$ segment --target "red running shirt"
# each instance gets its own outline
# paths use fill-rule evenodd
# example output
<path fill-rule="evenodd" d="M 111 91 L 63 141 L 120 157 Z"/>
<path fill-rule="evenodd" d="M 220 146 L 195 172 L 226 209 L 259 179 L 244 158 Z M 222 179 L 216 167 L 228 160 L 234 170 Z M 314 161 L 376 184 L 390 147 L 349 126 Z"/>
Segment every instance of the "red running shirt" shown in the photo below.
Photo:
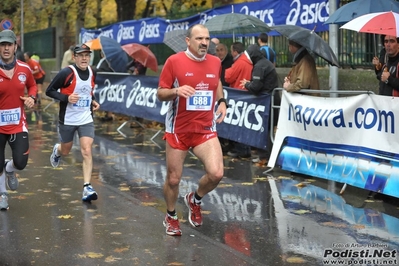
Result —
<path fill-rule="evenodd" d="M 24 110 L 24 101 L 20 99 L 20 96 L 25 96 L 25 86 L 28 91 L 28 95 L 36 96 L 37 90 L 35 81 L 29 66 L 27 64 L 17 60 L 11 80 L 0 68 L 0 134 L 13 134 L 28 131 L 27 127 L 25 111 Z"/>
<path fill-rule="evenodd" d="M 220 59 L 215 56 L 207 54 L 204 61 L 195 61 L 190 59 L 184 52 L 180 52 L 169 57 L 165 63 L 160 76 L 159 83 L 159 87 L 171 89 L 185 85 L 189 85 L 197 90 L 196 94 L 188 99 L 182 97 L 178 97 L 169 102 L 168 110 L 165 120 L 165 131 L 169 133 L 207 133 L 216 131 L 216 125 L 214 113 L 214 109 L 216 100 L 216 93 L 220 78 L 221 68 Z"/>
<path fill-rule="evenodd" d="M 35 80 L 42 78 L 44 74 L 41 67 L 40 63 L 34 60 L 35 59 L 31 59 L 27 62 L 33 73 L 33 71 L 40 71 L 35 74 L 34 75 Z"/>

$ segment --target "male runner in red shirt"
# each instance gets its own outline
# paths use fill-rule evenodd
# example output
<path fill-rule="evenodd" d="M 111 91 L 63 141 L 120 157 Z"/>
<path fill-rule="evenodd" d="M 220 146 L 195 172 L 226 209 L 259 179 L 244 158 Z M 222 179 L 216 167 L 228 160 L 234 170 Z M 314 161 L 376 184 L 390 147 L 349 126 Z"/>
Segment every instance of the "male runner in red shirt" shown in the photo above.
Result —
<path fill-rule="evenodd" d="M 167 212 L 164 222 L 166 229 L 166 234 L 174 236 L 181 236 L 179 221 L 176 214 L 175 206 L 179 193 L 179 185 L 182 175 L 184 161 L 189 149 L 192 148 L 193 152 L 204 165 L 206 173 L 200 179 L 197 190 L 186 194 L 184 200 L 189 209 L 189 221 L 192 226 L 197 227 L 202 225 L 201 206 L 201 199 L 209 192 L 216 188 L 223 176 L 223 155 L 216 131 L 216 123 L 221 123 L 226 115 L 227 102 L 223 97 L 223 89 L 220 79 L 221 68 L 220 59 L 207 53 L 210 41 L 209 30 L 202 25 L 198 24 L 188 28 L 186 38 L 187 50 L 171 56 L 167 59 L 160 76 L 159 86 L 157 95 L 160 101 L 169 101 L 169 108 L 165 121 L 166 127 L 164 139 L 166 140 L 166 155 L 167 173 L 164 190 Z M 215 114 L 215 105 L 218 101 L 218 107 Z"/>
<path fill-rule="evenodd" d="M 34 106 L 37 89 L 35 81 L 29 66 L 25 63 L 16 59 L 15 54 L 17 49 L 16 36 L 12 30 L 4 30 L 0 32 L 0 174 L 0 210 L 7 210 L 9 209 L 6 185 L 6 178 L 8 187 L 12 190 L 16 190 L 18 186 L 18 180 L 15 175 L 14 170 L 22 170 L 27 166 L 29 151 L 29 144 L 27 124 L 24 106 L 31 108 Z M 5 160 L 5 148 L 7 141 L 10 146 L 12 151 L 12 160 Z M 25 96 L 25 87 L 27 90 L 29 96 Z"/>

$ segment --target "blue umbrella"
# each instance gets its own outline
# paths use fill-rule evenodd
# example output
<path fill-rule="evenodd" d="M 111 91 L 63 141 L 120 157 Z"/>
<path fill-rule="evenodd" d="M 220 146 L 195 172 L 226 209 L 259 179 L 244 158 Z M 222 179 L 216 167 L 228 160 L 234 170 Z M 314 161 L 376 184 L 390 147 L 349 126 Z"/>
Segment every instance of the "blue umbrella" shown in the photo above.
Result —
<path fill-rule="evenodd" d="M 343 24 L 348 22 L 355 18 L 366 14 L 378 12 L 386 12 L 391 11 L 399 13 L 399 2 L 392 0 L 357 0 L 344 5 L 336 10 L 329 18 L 324 24 Z"/>
<path fill-rule="evenodd" d="M 102 50 L 109 65 L 115 72 L 127 72 L 128 56 L 119 43 L 115 40 L 111 38 L 103 36 L 99 37 Z"/>

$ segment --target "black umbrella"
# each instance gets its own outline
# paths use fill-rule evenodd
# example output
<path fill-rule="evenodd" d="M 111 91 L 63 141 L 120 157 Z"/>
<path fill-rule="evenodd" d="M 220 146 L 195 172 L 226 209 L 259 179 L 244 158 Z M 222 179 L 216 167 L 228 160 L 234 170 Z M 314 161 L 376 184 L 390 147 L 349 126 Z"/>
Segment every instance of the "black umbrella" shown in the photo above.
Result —
<path fill-rule="evenodd" d="M 187 49 L 187 45 L 185 39 L 187 34 L 187 30 L 185 30 L 179 29 L 181 30 L 176 30 L 170 31 L 165 33 L 164 36 L 163 42 L 175 52 L 185 51 Z M 215 54 L 216 50 L 216 45 L 212 42 L 211 41 L 208 49 L 208 53 Z"/>
<path fill-rule="evenodd" d="M 254 16 L 250 15 L 243 14 L 237 13 L 230 13 L 226 14 L 220 15 L 215 16 L 210 19 L 204 24 L 208 29 L 211 35 L 232 35 L 234 39 L 235 35 L 255 34 L 259 34 L 261 32 L 270 32 L 270 27 L 266 23 Z"/>
<path fill-rule="evenodd" d="M 311 52 L 319 56 L 325 60 L 331 65 L 339 67 L 339 63 L 335 54 L 327 42 L 326 42 L 318 35 L 312 30 L 312 31 L 305 28 L 293 25 L 280 25 L 271 27 L 271 29 L 276 31 L 285 36 L 290 40 L 295 42 L 299 44 L 307 49 Z"/>

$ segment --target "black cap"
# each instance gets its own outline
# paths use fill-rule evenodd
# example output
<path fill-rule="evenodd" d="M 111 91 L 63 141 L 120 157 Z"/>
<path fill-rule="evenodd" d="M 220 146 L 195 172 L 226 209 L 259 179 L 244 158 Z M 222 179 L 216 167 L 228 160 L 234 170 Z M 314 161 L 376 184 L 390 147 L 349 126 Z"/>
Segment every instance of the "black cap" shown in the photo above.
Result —
<path fill-rule="evenodd" d="M 85 44 L 79 44 L 75 46 L 73 50 L 75 55 L 76 54 L 77 54 L 85 52 L 91 53 L 92 51 L 91 52 L 90 47 Z"/>

